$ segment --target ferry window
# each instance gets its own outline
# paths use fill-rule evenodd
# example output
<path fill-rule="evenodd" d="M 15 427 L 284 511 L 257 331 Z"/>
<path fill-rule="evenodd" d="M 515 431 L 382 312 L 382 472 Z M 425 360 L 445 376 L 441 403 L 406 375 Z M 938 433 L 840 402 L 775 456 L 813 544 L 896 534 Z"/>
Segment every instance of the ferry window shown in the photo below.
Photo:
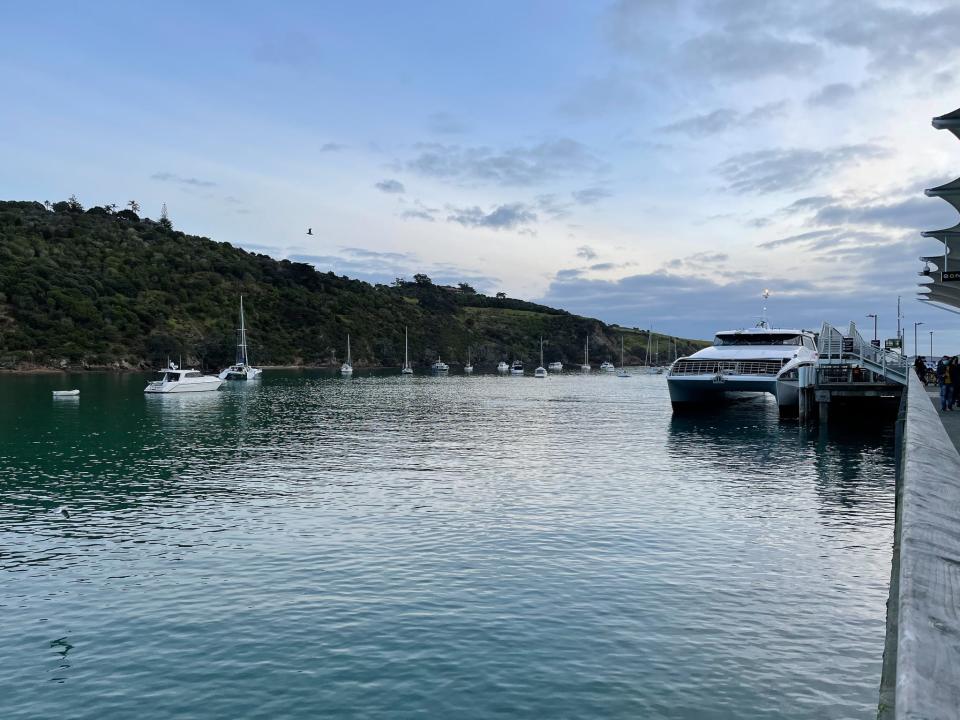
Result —
<path fill-rule="evenodd" d="M 816 350 L 816 346 L 812 338 L 807 336 L 803 336 L 803 343 L 805 347 L 811 350 Z"/>
<path fill-rule="evenodd" d="M 785 345 L 798 346 L 802 344 L 802 336 L 798 335 L 769 333 L 758 334 L 746 333 L 737 333 L 739 334 L 721 335 L 715 336 L 714 345 L 733 346 L 758 345 Z"/>

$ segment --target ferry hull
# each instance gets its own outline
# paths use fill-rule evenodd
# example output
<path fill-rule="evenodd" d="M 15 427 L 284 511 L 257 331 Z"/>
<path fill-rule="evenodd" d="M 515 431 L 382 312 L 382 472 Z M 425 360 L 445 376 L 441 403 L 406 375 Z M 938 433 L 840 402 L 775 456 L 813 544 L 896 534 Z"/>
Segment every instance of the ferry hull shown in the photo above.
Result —
<path fill-rule="evenodd" d="M 736 396 L 765 393 L 773 395 L 777 400 L 779 407 L 797 406 L 799 399 L 796 383 L 780 382 L 774 377 L 700 375 L 696 376 L 668 377 L 668 387 L 672 404 L 675 409 L 694 408 L 698 406 L 718 403 Z"/>

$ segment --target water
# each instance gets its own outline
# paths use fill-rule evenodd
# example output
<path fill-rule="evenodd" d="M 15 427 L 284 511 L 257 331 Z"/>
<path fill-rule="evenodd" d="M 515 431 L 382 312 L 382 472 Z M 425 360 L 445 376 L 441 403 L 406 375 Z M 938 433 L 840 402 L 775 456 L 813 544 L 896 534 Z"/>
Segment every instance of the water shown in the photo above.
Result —
<path fill-rule="evenodd" d="M 142 376 L 0 376 L 0 717 L 8 718 L 590 718 L 872 718 L 877 704 L 894 509 L 892 431 L 821 435 L 778 421 L 772 402 L 741 403 L 720 414 L 672 419 L 663 377 L 430 377 L 364 376 L 345 381 L 325 373 L 274 372 L 260 382 L 193 396 L 144 397 Z M 80 387 L 80 399 L 51 400 L 50 389 Z"/>

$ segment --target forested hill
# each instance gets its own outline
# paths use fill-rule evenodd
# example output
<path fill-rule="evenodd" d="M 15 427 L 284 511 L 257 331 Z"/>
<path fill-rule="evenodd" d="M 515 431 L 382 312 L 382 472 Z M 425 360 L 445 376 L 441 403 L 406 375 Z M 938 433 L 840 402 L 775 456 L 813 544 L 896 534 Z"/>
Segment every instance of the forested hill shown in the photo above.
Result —
<path fill-rule="evenodd" d="M 140 217 L 131 209 L 93 207 L 85 210 L 73 199 L 59 203 L 0 202 L 0 368 L 63 367 L 158 367 L 169 355 L 212 369 L 230 363 L 234 357 L 238 299 L 243 294 L 252 360 L 261 365 L 331 365 L 342 361 L 349 331 L 355 366 L 397 366 L 403 362 L 403 326 L 409 326 L 411 360 L 420 366 L 440 357 L 453 364 L 462 363 L 470 347 L 475 364 L 481 368 L 517 357 L 534 364 L 538 359 L 540 335 L 545 339 L 545 361 L 582 362 L 584 337 L 589 334 L 592 363 L 619 356 L 619 335 L 624 334 L 629 362 L 643 362 L 647 335 L 525 301 L 477 294 L 469 286 L 441 287 L 419 274 L 416 281 L 378 286 L 317 270 L 311 265 L 273 258 L 175 230 L 166 218 L 156 221 Z M 681 355 L 702 347 L 703 342 L 679 340 Z M 666 357 L 667 339 L 660 338 L 661 355 Z"/>

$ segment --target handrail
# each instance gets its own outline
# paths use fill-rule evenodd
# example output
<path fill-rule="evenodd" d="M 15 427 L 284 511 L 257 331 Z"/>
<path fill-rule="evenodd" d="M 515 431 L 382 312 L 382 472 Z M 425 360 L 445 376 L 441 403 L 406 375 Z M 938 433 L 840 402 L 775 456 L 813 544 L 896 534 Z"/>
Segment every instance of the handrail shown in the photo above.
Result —
<path fill-rule="evenodd" d="M 821 364 L 843 364 L 845 360 L 854 361 L 887 379 L 901 384 L 905 383 L 910 367 L 908 359 L 898 352 L 884 348 L 880 348 L 864 339 L 857 329 L 855 322 L 851 321 L 846 334 L 825 321 L 822 325 L 818 347 Z M 850 341 L 851 345 L 844 349 L 844 340 Z"/>

